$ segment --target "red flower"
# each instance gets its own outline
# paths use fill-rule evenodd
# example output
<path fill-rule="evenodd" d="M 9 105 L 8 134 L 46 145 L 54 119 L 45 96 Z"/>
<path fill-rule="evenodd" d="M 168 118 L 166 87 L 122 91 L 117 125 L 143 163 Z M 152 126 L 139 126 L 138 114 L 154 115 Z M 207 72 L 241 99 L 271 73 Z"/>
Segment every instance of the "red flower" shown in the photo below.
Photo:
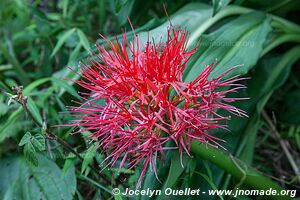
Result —
<path fill-rule="evenodd" d="M 167 42 L 155 44 L 149 40 L 142 49 L 136 36 L 134 38 L 134 42 L 129 42 L 125 33 L 120 41 L 107 41 L 107 46 L 96 45 L 99 51 L 89 58 L 89 64 L 85 64 L 82 68 L 82 80 L 74 81 L 89 92 L 82 95 L 83 102 L 77 107 L 70 107 L 71 112 L 79 119 L 73 121 L 70 125 L 83 127 L 81 131 L 91 131 L 91 138 L 97 138 L 101 149 L 109 156 L 104 160 L 109 160 L 108 165 L 114 165 L 118 162 L 119 167 L 126 167 L 130 169 L 143 162 L 143 169 L 138 182 L 139 186 L 148 166 L 156 173 L 156 161 L 159 156 L 164 161 L 164 150 L 171 149 L 168 141 L 173 141 L 181 154 L 185 151 L 188 155 L 190 146 L 194 140 L 213 145 L 218 145 L 218 141 L 224 141 L 211 135 L 212 130 L 226 127 L 217 122 L 229 119 L 229 117 L 220 115 L 215 111 L 222 109 L 238 115 L 245 115 L 244 112 L 228 104 L 238 99 L 225 97 L 227 93 L 235 92 L 245 86 L 235 83 L 242 79 L 236 76 L 226 80 L 221 79 L 229 70 L 217 78 L 209 79 L 209 75 L 215 67 L 211 64 L 193 81 L 189 83 L 183 82 L 182 75 L 188 61 L 197 48 L 190 51 L 186 50 L 188 35 L 185 30 L 175 29 L 172 25 L 168 31 Z M 102 99 L 106 100 L 103 106 L 98 102 Z"/>

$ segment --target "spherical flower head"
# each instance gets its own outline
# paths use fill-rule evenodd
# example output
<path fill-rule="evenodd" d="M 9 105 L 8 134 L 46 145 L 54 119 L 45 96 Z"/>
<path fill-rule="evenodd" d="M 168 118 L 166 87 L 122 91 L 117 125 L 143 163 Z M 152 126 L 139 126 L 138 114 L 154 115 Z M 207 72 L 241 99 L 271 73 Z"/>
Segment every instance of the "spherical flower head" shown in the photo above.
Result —
<path fill-rule="evenodd" d="M 74 81 L 88 92 L 81 93 L 82 100 L 77 107 L 70 107 L 70 111 L 78 118 L 68 125 L 81 127 L 80 132 L 91 131 L 90 137 L 98 144 L 100 149 L 107 155 L 105 162 L 112 166 L 117 163 L 119 167 L 133 168 L 140 163 L 143 167 L 137 186 L 139 186 L 148 166 L 156 174 L 156 162 L 158 158 L 164 160 L 164 150 L 177 148 L 181 155 L 185 152 L 189 155 L 190 144 L 195 140 L 212 145 L 218 145 L 221 140 L 211 134 L 214 129 L 225 128 L 220 122 L 230 117 L 218 115 L 217 110 L 222 109 L 241 116 L 244 112 L 229 104 L 238 99 L 226 97 L 227 93 L 235 92 L 244 86 L 235 82 L 242 80 L 237 76 L 227 79 L 223 78 L 232 68 L 216 78 L 208 78 L 215 67 L 214 64 L 207 66 L 201 74 L 190 83 L 184 82 L 182 76 L 187 63 L 197 48 L 187 51 L 188 34 L 186 30 L 176 29 L 171 25 L 167 33 L 167 40 L 156 44 L 149 39 L 146 44 L 140 44 L 138 37 L 134 35 L 133 41 L 129 42 L 125 32 L 120 40 L 107 41 L 105 45 L 97 45 L 98 52 L 94 52 L 93 57 L 89 57 L 89 63 L 83 64 L 81 71 L 82 80 Z M 102 100 L 104 104 L 98 103 Z"/>

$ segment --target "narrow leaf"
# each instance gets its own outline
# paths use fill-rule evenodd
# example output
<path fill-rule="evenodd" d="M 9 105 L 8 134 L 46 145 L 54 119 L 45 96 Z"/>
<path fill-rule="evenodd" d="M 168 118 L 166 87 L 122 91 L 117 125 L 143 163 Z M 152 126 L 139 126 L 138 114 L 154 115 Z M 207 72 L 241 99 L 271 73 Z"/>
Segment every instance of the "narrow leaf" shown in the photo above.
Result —
<path fill-rule="evenodd" d="M 48 78 L 50 77 L 45 77 L 47 78 L 44 78 L 36 80 L 35 81 L 31 83 L 23 89 L 23 95 L 25 95 L 25 96 L 29 95 L 31 91 L 32 91 L 39 86 L 52 79 Z"/>
<path fill-rule="evenodd" d="M 84 159 L 82 163 L 81 171 L 82 175 L 88 168 L 88 166 L 92 161 L 96 153 L 97 146 L 95 145 L 93 146 L 87 150 L 87 152 L 85 154 Z"/>
<path fill-rule="evenodd" d="M 33 115 L 38 121 L 41 125 L 42 123 L 42 118 L 36 105 L 34 101 L 29 97 L 28 96 L 27 105 L 27 106 L 30 111 Z"/>
<path fill-rule="evenodd" d="M 86 50 L 87 51 L 91 50 L 90 49 L 90 46 L 88 40 L 86 36 L 82 31 L 83 30 L 77 29 L 77 34 L 80 40 L 80 42 L 82 45 Z"/>
<path fill-rule="evenodd" d="M 62 34 L 53 50 L 51 54 L 51 57 L 53 57 L 62 46 L 69 37 L 74 33 L 76 29 L 74 28 L 69 30 L 68 30 Z"/>

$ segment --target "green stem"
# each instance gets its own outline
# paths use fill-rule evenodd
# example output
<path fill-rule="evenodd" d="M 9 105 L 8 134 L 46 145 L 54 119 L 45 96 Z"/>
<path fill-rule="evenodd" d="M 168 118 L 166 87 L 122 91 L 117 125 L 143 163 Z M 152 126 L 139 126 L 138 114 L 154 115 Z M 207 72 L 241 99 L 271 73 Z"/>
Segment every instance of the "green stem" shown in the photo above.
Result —
<path fill-rule="evenodd" d="M 191 147 L 191 152 L 192 152 L 203 159 L 208 161 L 214 164 L 233 176 L 237 179 L 241 181 L 241 183 L 251 188 L 259 190 L 271 190 L 269 189 L 276 190 L 279 194 L 283 189 L 277 184 L 270 179 L 264 176 L 256 170 L 239 160 L 235 158 L 227 153 L 212 147 L 196 142 L 194 142 Z M 273 199 L 293 199 L 288 196 L 278 195 L 268 196 Z"/>
<path fill-rule="evenodd" d="M 272 41 L 269 45 L 265 47 L 261 55 L 261 57 L 263 56 L 270 51 L 276 47 L 286 42 L 300 42 L 300 35 L 298 34 L 286 34 L 284 35 L 283 35 L 279 37 Z"/>
<path fill-rule="evenodd" d="M 245 14 L 249 12 L 250 11 L 242 9 L 230 8 L 233 6 L 228 6 L 225 8 L 216 14 L 216 15 L 205 22 L 197 29 L 192 33 L 191 34 L 189 39 L 188 46 L 192 44 L 210 27 L 215 23 L 221 19 L 231 15 L 234 15 Z"/>
<path fill-rule="evenodd" d="M 300 26 L 290 21 L 280 17 L 273 15 L 271 15 L 273 19 L 274 22 L 273 26 L 281 29 L 285 32 L 288 33 L 298 33 L 299 35 L 300 31 Z"/>
<path fill-rule="evenodd" d="M 291 0 L 284 0 L 286 1 L 282 1 L 277 4 L 274 5 L 266 10 L 267 12 L 271 12 L 275 10 L 277 10 L 281 8 L 287 4 L 291 2 Z"/>
<path fill-rule="evenodd" d="M 23 69 L 21 65 L 16 58 L 15 58 L 9 53 L 7 49 L 0 40 L 0 49 L 3 55 L 7 60 L 9 62 L 13 65 L 12 66 L 17 74 L 18 78 L 23 85 L 24 85 L 28 84 L 30 80 L 29 79 L 27 76 L 26 72 Z"/>

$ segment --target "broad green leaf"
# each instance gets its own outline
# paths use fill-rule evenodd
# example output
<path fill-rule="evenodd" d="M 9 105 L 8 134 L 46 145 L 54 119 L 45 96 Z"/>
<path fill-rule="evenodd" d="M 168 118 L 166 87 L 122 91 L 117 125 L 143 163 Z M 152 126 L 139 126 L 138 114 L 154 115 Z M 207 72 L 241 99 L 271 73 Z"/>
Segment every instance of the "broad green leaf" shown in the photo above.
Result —
<path fill-rule="evenodd" d="M 90 50 L 90 45 L 88 40 L 86 36 L 82 31 L 83 30 L 77 29 L 77 34 L 80 40 L 80 42 L 87 52 L 88 51 Z"/>
<path fill-rule="evenodd" d="M 149 21 L 144 25 L 138 28 L 135 28 L 134 32 L 134 34 L 132 30 L 126 31 L 126 34 L 129 41 L 131 41 L 135 32 L 137 34 L 142 33 L 144 41 L 147 41 L 144 39 L 147 39 L 147 34 L 149 31 L 150 30 L 162 24 L 161 23 L 166 20 L 164 20 L 155 18 Z M 68 69 L 65 68 L 55 73 L 55 76 L 59 76 L 63 73 L 67 73 L 67 77 L 71 77 L 74 76 L 74 79 L 78 79 L 80 77 Z M 84 53 L 81 53 L 78 59 L 78 61 L 85 61 L 88 55 L 91 55 L 87 52 L 82 52 Z M 71 67 L 76 71 L 79 73 L 80 73 L 78 69 L 79 69 L 80 66 L 75 62 L 69 67 Z M 121 39 L 122 37 L 122 35 L 119 35 L 115 36 L 108 37 L 105 39 L 110 40 Z M 97 40 L 97 44 L 98 43 L 101 45 L 105 44 L 107 41 L 101 38 Z M 97 52 L 97 49 L 94 44 L 92 47 L 91 45 L 91 51 L 96 52 Z M 98 1 L 101 6 L 105 4 L 105 0 Z M 73 84 L 71 81 L 69 84 Z M 203 12 L 205 11 L 203 8 Z M 210 6 L 205 5 L 208 7 Z"/>
<path fill-rule="evenodd" d="M 39 199 L 56 200 L 61 199 L 68 200 L 72 200 L 75 193 L 76 187 L 76 180 L 74 167 L 69 168 L 69 170 L 64 175 L 56 164 L 42 155 L 36 154 L 39 162 L 39 166 L 37 167 L 29 164 L 23 157 L 14 155 L 10 157 L 2 158 L 0 161 L 0 197 L 6 200 L 22 199 L 23 200 L 41 200 Z"/>
<path fill-rule="evenodd" d="M 60 37 L 58 41 L 51 54 L 51 57 L 53 57 L 62 46 L 70 36 L 74 33 L 76 29 L 74 28 L 69 30 L 68 30 L 63 33 Z"/>
<path fill-rule="evenodd" d="M 254 74 L 252 74 L 251 79 L 247 83 L 248 88 L 244 91 L 244 93 L 236 94 L 241 97 L 247 97 L 251 98 L 246 103 L 242 101 L 236 103 L 236 106 L 244 110 L 248 113 L 250 119 L 247 120 L 235 117 L 228 124 L 233 133 L 229 135 L 224 132 L 224 136 L 228 143 L 231 144 L 231 150 L 233 150 L 232 146 L 233 147 L 238 145 L 240 147 L 249 146 L 250 139 L 246 137 L 240 133 L 246 133 L 252 128 L 256 126 L 255 118 L 259 116 L 254 116 L 254 112 L 255 113 L 259 114 L 275 89 L 284 83 L 290 71 L 292 64 L 299 58 L 299 54 L 296 53 L 299 51 L 299 47 L 295 47 L 280 58 L 267 59 L 263 59 L 263 61 L 259 62 Z M 244 137 L 244 143 L 239 140 L 239 137 Z M 254 131 L 249 131 L 249 135 L 254 135 Z"/>
<path fill-rule="evenodd" d="M 30 132 L 26 132 L 21 139 L 21 140 L 18 145 L 21 146 L 22 146 L 29 142 L 32 136 Z"/>
<path fill-rule="evenodd" d="M 296 47 L 286 53 L 281 57 L 272 59 L 266 58 L 257 65 L 254 75 L 252 73 L 252 78 L 247 83 L 248 88 L 243 96 L 240 94 L 236 94 L 240 97 L 251 97 L 247 102 L 240 102 L 236 103 L 236 106 L 246 111 L 249 115 L 249 119 L 243 119 L 236 117 L 234 117 L 227 123 L 231 130 L 230 134 L 220 131 L 216 133 L 219 137 L 226 140 L 227 144 L 225 147 L 229 149 L 233 154 L 251 164 L 254 152 L 253 151 L 256 139 L 256 134 L 259 127 L 258 123 L 260 119 L 259 117 L 261 112 L 274 91 L 277 88 L 285 82 L 291 69 L 292 64 L 300 57 L 299 53 L 300 47 Z M 216 170 L 215 173 L 220 175 L 220 171 Z M 215 181 L 216 185 L 219 181 Z"/>
<path fill-rule="evenodd" d="M 184 79 L 187 83 L 193 80 L 203 71 L 203 68 L 217 60 L 217 66 L 210 76 L 212 78 L 216 77 L 235 65 L 243 65 L 230 72 L 227 76 L 228 77 L 238 74 L 245 74 L 254 66 L 259 58 L 268 34 L 270 33 L 271 29 L 270 22 L 271 18 L 260 12 L 254 12 L 239 17 L 222 26 L 222 27 L 211 33 L 202 37 L 200 45 L 198 49 L 189 62 L 185 71 L 184 72 Z"/>
<path fill-rule="evenodd" d="M 222 9 L 227 6 L 230 2 L 230 0 L 212 0 L 213 8 L 213 16 L 217 13 Z"/>
<path fill-rule="evenodd" d="M 211 6 L 204 4 L 196 3 L 192 3 L 185 6 L 179 10 L 174 14 L 170 16 L 172 25 L 175 27 L 179 27 L 183 29 L 185 28 L 190 32 L 192 32 L 198 28 L 206 21 L 211 18 L 212 14 L 212 10 Z M 145 45 L 150 35 L 150 40 L 153 40 L 152 39 L 157 43 L 166 41 L 167 37 L 167 32 L 169 25 L 170 27 L 170 22 L 166 20 L 166 22 L 150 31 L 147 31 L 138 33 L 138 38 L 141 45 Z"/>
<path fill-rule="evenodd" d="M 217 59 L 218 63 L 217 69 L 213 71 L 212 77 L 216 77 L 231 67 L 241 64 L 245 65 L 237 69 L 231 74 L 228 76 L 232 76 L 236 74 L 245 74 L 255 65 L 260 56 L 263 46 L 268 34 L 271 30 L 269 17 L 261 13 L 251 13 L 253 14 L 244 15 L 234 20 L 230 21 L 215 31 L 202 37 L 199 49 L 197 51 L 190 61 L 184 74 L 184 80 L 188 82 L 192 80 L 196 77 L 203 71 L 204 67 L 210 64 Z M 216 186 L 220 185 L 224 172 L 210 164 L 210 168 L 213 173 L 212 181 Z M 238 133 L 240 131 L 234 132 L 243 126 L 247 120 L 243 119 L 235 119 L 229 124 L 230 130 L 233 126 L 232 132 Z M 219 132 L 215 134 L 220 138 L 225 139 L 227 142 L 225 146 L 230 146 L 229 150 L 234 147 L 228 137 L 229 135 L 233 139 L 238 140 L 233 134 L 223 133 L 219 136 Z M 201 188 L 207 189 L 207 183 L 195 180 L 194 181 Z M 199 162 L 198 167 L 203 166 L 203 163 Z M 248 107 L 244 110 L 250 109 Z"/>

